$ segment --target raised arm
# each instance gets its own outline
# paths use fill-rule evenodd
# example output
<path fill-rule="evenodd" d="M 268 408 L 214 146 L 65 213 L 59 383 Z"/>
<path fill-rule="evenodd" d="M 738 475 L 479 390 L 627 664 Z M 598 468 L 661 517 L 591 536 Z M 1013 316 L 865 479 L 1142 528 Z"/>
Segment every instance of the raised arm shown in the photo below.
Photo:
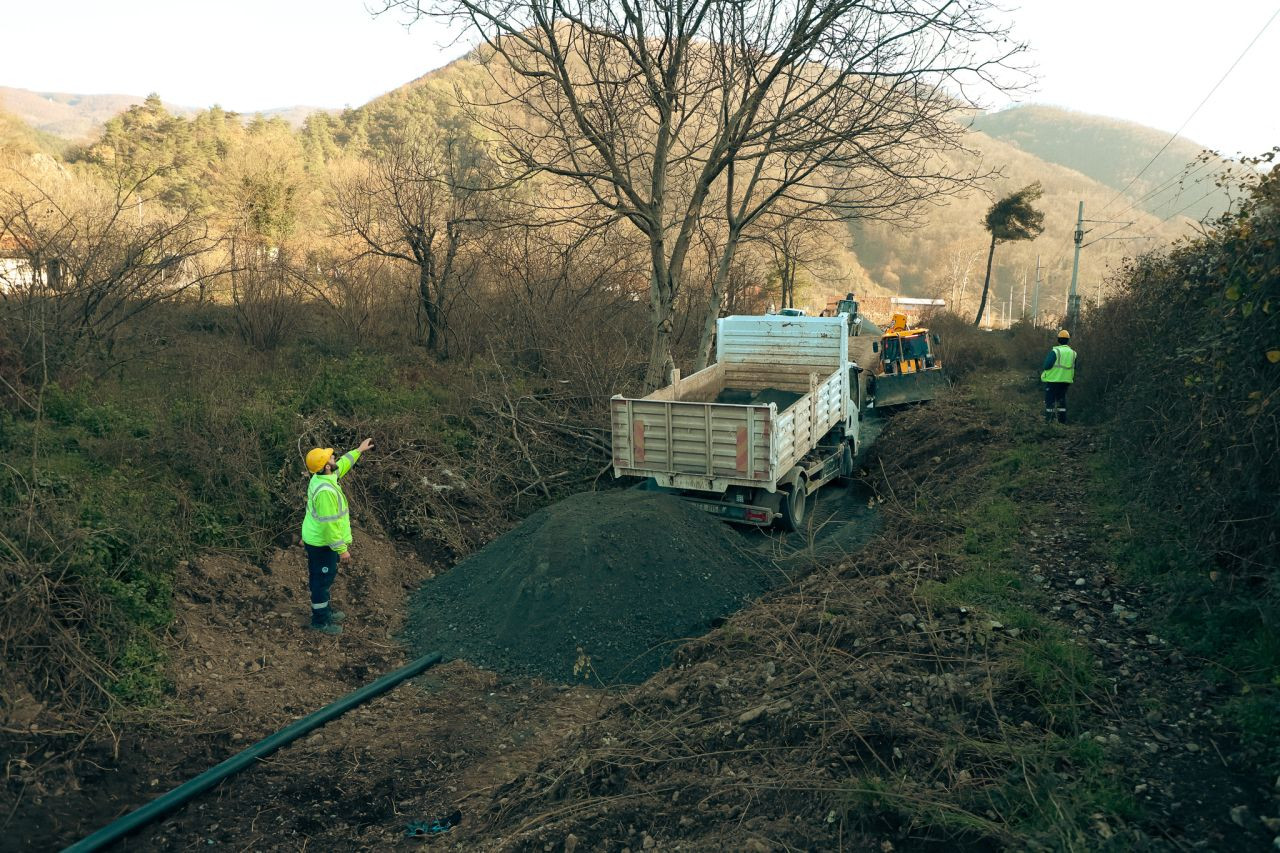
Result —
<path fill-rule="evenodd" d="M 348 451 L 338 460 L 336 468 L 336 474 L 338 478 L 344 477 L 351 469 L 358 460 L 361 454 L 373 447 L 372 439 L 367 438 L 356 448 Z"/>

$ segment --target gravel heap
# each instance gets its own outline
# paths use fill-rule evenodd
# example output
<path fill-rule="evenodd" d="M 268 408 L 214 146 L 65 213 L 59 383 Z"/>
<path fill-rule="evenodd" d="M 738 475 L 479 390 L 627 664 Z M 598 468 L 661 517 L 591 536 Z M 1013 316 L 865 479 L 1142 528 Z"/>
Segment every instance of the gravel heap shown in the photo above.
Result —
<path fill-rule="evenodd" d="M 694 505 L 661 493 L 629 490 L 581 493 L 538 511 L 517 527 L 424 586 L 411 597 L 406 633 L 412 645 L 423 652 L 435 651 L 510 675 L 534 675 L 565 684 L 580 679 L 607 684 L 642 681 L 663 666 L 681 640 L 706 633 L 713 621 L 729 615 L 767 589 L 771 578 L 766 565 L 743 549 L 740 535 Z"/>

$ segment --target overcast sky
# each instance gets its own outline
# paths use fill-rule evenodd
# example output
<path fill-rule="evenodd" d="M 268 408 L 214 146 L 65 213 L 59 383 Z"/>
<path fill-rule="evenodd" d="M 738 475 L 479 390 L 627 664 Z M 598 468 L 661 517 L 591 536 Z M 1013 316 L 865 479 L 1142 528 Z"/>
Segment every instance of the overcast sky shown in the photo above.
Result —
<path fill-rule="evenodd" d="M 245 113 L 298 104 L 325 107 L 356 106 L 448 62 L 466 50 L 430 21 L 407 30 L 393 17 L 372 18 L 362 0 L 205 0 L 56 0 L 5 0 L 0 15 L 4 36 L 0 54 L 0 84 L 39 91 L 145 94 L 156 90 L 169 103 L 197 108 L 217 104 Z M 1161 0 L 1027 0 L 1011 13 L 1017 36 L 1030 43 L 1039 78 L 1036 90 L 1019 99 L 1132 120 L 1170 133 L 1177 129 L 1280 7 L 1280 0 L 1216 0 L 1210 4 Z M 1272 99 L 1280 70 L 1280 19 L 1272 24 L 1182 134 L 1226 154 L 1260 152 L 1280 143 L 1280 113 Z"/>

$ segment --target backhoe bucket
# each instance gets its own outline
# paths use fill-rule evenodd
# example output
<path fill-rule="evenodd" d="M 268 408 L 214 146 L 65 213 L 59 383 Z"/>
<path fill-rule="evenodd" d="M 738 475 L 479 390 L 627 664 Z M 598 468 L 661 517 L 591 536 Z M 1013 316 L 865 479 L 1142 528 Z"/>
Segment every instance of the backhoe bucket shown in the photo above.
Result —
<path fill-rule="evenodd" d="M 940 395 L 949 385 L 941 368 L 904 374 L 880 375 L 875 377 L 875 389 L 874 408 L 880 409 L 933 399 Z"/>

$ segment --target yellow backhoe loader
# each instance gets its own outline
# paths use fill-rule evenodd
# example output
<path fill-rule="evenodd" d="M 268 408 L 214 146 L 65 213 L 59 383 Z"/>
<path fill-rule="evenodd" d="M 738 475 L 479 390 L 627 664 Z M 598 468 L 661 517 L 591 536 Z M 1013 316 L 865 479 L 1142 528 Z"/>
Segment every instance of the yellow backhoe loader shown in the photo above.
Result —
<path fill-rule="evenodd" d="M 878 364 L 868 388 L 868 393 L 872 400 L 869 406 L 880 409 L 934 399 L 947 387 L 947 381 L 942 369 L 942 364 L 933 347 L 938 338 L 922 326 L 909 327 L 906 314 L 894 313 L 891 325 L 882 332 L 879 340 L 873 348 L 879 355 Z"/>

